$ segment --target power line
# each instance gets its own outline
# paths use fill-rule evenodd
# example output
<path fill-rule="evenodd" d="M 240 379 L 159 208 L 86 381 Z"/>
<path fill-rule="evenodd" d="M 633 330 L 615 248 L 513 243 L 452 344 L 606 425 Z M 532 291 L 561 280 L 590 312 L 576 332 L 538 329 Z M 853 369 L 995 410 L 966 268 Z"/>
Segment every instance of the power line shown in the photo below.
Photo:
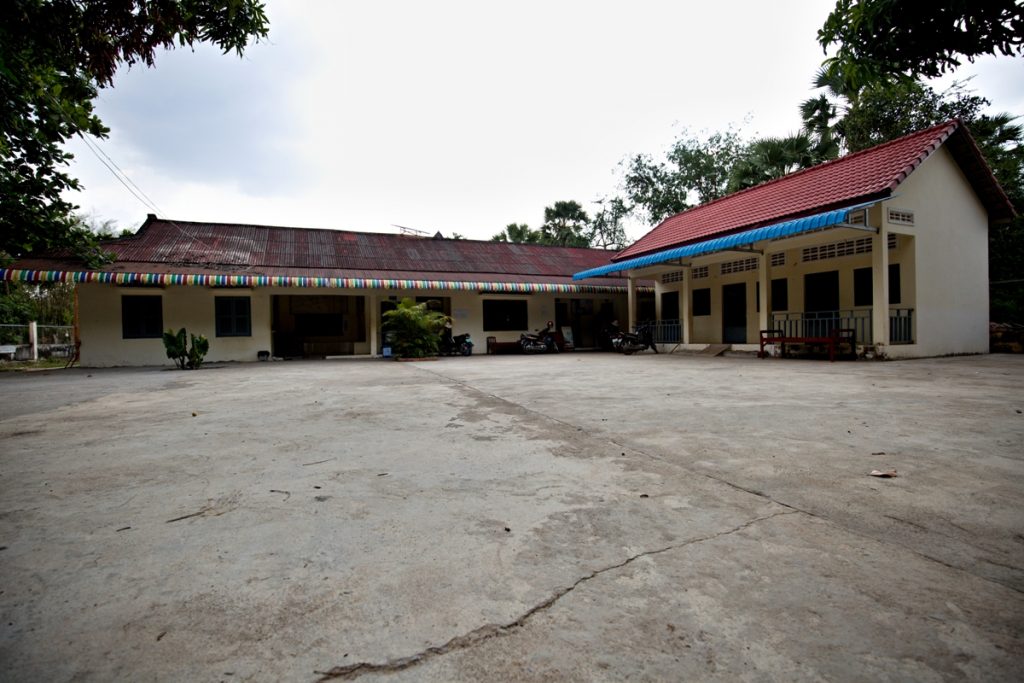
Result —
<path fill-rule="evenodd" d="M 148 209 L 158 215 L 165 213 L 117 164 L 114 160 L 101 149 L 98 144 L 87 137 L 81 131 L 77 131 L 78 135 L 94 155 L 129 192 L 136 199 Z M 163 219 L 179 231 L 182 235 L 204 247 L 208 250 L 213 251 L 211 246 L 195 236 L 190 234 L 176 222 L 170 219 Z M 55 106 L 60 116 L 70 125 L 75 126 L 61 104 L 51 93 L 43 92 Z"/>

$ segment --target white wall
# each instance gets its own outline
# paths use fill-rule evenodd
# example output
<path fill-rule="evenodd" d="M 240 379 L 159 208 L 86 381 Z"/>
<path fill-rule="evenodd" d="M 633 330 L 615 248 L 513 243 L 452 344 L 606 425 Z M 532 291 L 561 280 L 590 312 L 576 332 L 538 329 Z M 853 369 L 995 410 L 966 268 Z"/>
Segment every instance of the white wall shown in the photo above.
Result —
<path fill-rule="evenodd" d="M 536 294 L 528 295 L 482 294 L 475 291 L 415 290 L 361 290 L 280 288 L 220 289 L 178 286 L 163 288 L 123 287 L 98 284 L 79 285 L 79 311 L 82 365 L 91 367 L 133 365 L 173 365 L 165 353 L 161 339 L 122 339 L 121 296 L 159 296 L 162 300 L 164 330 L 184 327 L 191 333 L 204 335 L 211 341 L 207 361 L 256 361 L 259 350 L 271 351 L 272 299 L 273 295 L 341 295 L 366 297 L 366 340 L 355 344 L 355 355 L 373 354 L 379 346 L 380 302 L 391 297 L 450 297 L 454 334 L 471 333 L 478 353 L 484 353 L 486 336 L 495 336 L 500 341 L 517 341 L 520 333 L 544 327 L 548 320 L 555 320 L 555 298 L 612 299 L 619 317 L 625 316 L 625 294 Z M 215 296 L 251 296 L 252 337 L 216 337 L 214 302 Z M 483 303 L 485 299 L 527 300 L 529 329 L 496 332 L 483 330 Z"/>
<path fill-rule="evenodd" d="M 121 296 L 156 296 L 162 298 L 163 328 L 176 330 L 184 326 L 191 333 L 204 335 L 211 341 L 207 361 L 256 360 L 258 350 L 270 350 L 271 311 L 269 294 L 266 290 L 234 289 L 217 289 L 179 286 L 162 288 L 122 287 L 99 284 L 79 284 L 79 318 L 81 345 L 81 363 L 85 366 L 152 365 L 174 365 L 166 356 L 161 338 L 139 339 L 122 339 Z M 252 337 L 217 337 L 215 333 L 214 296 L 251 296 Z"/>
<path fill-rule="evenodd" d="M 887 350 L 890 356 L 928 356 L 965 353 L 987 353 L 989 346 L 988 323 L 989 308 L 988 289 L 988 217 L 985 209 L 948 151 L 942 146 L 896 189 L 897 197 L 886 202 L 886 206 L 913 210 L 915 215 L 915 226 L 892 225 L 889 229 L 914 235 L 916 262 L 913 285 L 916 291 L 917 342 L 913 348 L 891 346 Z"/>

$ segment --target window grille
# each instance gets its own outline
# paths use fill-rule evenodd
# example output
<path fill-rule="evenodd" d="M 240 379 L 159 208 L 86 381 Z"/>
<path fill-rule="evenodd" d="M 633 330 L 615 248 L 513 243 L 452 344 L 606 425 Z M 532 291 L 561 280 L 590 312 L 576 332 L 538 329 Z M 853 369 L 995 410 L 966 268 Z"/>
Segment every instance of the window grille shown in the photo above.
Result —
<path fill-rule="evenodd" d="M 872 249 L 872 238 L 866 237 L 810 247 L 802 249 L 802 261 L 806 262 L 819 261 L 859 254 L 871 253 Z"/>
<path fill-rule="evenodd" d="M 692 269 L 692 279 L 701 279 L 709 277 L 709 266 L 699 266 Z"/>
<path fill-rule="evenodd" d="M 914 214 L 912 211 L 889 208 L 888 211 L 888 221 L 893 224 L 896 224 L 912 226 L 914 225 Z"/>
<path fill-rule="evenodd" d="M 892 233 L 887 234 L 888 249 L 897 249 L 897 235 Z"/>
<path fill-rule="evenodd" d="M 669 284 L 683 281 L 685 276 L 685 271 L 681 270 L 664 273 L 661 277 L 662 284 Z"/>
<path fill-rule="evenodd" d="M 720 274 L 723 275 L 754 270 L 758 269 L 758 261 L 757 257 L 754 257 L 727 262 L 720 263 Z"/>
<path fill-rule="evenodd" d="M 774 267 L 777 266 L 784 266 L 786 262 L 786 257 L 785 252 L 779 252 L 771 254 L 770 259 L 770 265 Z"/>

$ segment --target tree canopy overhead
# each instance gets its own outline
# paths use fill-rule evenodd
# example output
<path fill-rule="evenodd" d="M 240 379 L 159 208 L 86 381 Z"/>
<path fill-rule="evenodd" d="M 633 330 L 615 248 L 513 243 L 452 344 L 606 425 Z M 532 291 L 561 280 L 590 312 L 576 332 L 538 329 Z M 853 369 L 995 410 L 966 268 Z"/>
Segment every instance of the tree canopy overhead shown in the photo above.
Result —
<path fill-rule="evenodd" d="M 817 35 L 822 48 L 838 45 L 837 54 L 825 62 L 826 70 L 859 84 L 865 84 L 889 77 L 936 77 L 959 66 L 961 56 L 971 61 L 982 55 L 1012 55 L 1024 52 L 1024 5 L 1017 0 L 932 0 L 919 6 L 897 0 L 839 0 Z"/>
<path fill-rule="evenodd" d="M 74 135 L 106 136 L 108 130 L 94 112 L 93 103 L 99 88 L 110 86 L 120 65 L 141 63 L 152 67 L 158 49 L 210 43 L 227 52 L 241 53 L 249 43 L 267 37 L 268 25 L 263 3 L 256 0 L 5 0 L 0 3 L 0 217 L 0 251 L 10 257 L 67 246 L 87 258 L 96 250 L 85 234 L 75 229 L 74 206 L 63 194 L 81 187 L 64 169 L 71 157 L 62 147 Z"/>

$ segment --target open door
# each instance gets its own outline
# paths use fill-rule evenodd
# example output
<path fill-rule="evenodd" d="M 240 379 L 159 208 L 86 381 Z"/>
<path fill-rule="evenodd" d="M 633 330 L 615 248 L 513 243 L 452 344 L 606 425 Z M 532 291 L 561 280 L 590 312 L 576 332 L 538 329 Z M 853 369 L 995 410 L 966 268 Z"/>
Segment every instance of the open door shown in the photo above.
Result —
<path fill-rule="evenodd" d="M 746 282 L 727 285 L 722 286 L 722 305 L 723 343 L 746 343 L 747 337 L 746 327 L 747 323 Z"/>

